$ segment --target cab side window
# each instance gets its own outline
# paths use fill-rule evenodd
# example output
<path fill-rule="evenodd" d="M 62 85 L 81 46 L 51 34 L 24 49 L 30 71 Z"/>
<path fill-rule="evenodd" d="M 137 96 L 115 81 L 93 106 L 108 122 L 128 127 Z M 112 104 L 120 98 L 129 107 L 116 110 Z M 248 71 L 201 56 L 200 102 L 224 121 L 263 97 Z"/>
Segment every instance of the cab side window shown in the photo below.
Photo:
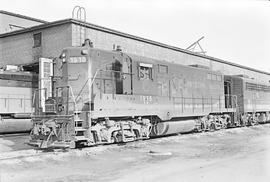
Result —
<path fill-rule="evenodd" d="M 139 66 L 139 79 L 142 80 L 152 80 L 153 78 L 153 71 L 152 69 L 153 65 L 151 64 L 140 63 Z"/>
<path fill-rule="evenodd" d="M 162 74 L 168 74 L 168 66 L 167 65 L 163 65 L 159 64 L 158 67 L 158 72 Z"/>

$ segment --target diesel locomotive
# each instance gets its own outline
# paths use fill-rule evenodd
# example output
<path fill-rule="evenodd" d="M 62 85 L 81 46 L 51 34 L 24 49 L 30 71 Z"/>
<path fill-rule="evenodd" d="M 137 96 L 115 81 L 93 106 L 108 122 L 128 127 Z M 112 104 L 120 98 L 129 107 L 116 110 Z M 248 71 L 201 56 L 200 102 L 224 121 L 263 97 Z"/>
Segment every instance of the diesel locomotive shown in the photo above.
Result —
<path fill-rule="evenodd" d="M 38 88 L 38 75 L 34 73 L 26 71 L 20 70 L 18 66 L 8 65 L 4 68 L 0 68 L 0 134 L 8 133 L 21 132 L 28 132 L 32 129 L 31 114 L 33 111 L 32 103 L 33 91 Z"/>
<path fill-rule="evenodd" d="M 212 131 L 223 128 L 241 126 L 267 122 L 269 118 L 270 104 L 270 84 L 262 84 L 240 75 L 229 76 L 200 65 L 192 65 L 188 66 L 161 60 L 157 60 L 135 55 L 123 53 L 119 47 L 115 50 L 111 51 L 93 48 L 89 41 L 83 47 L 72 47 L 64 49 L 59 58 L 47 62 L 41 63 L 46 82 L 43 87 L 36 90 L 35 109 L 32 119 L 34 125 L 30 135 L 30 145 L 42 148 L 73 148 L 77 146 L 91 146 L 102 144 L 125 142 L 194 131 Z"/>

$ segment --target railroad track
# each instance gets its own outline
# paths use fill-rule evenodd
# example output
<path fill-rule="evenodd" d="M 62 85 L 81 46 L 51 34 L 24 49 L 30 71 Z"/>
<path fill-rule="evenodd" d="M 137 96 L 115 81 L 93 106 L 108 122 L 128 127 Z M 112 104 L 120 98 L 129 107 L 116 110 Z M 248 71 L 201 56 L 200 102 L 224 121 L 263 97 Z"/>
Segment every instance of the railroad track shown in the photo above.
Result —
<path fill-rule="evenodd" d="M 17 147 L 17 149 L 0 153 L 0 164 L 6 162 L 4 161 L 13 160 L 19 160 L 24 158 L 40 156 L 45 156 L 45 158 L 49 155 L 66 155 L 64 154 L 70 155 L 73 153 L 80 152 L 81 154 L 85 153 L 85 155 L 88 155 L 89 151 L 90 153 L 98 151 L 103 149 L 101 148 L 106 148 L 115 146 L 117 146 L 113 144 L 111 145 L 99 145 L 99 147 L 98 148 L 94 147 L 86 147 L 79 150 L 77 149 L 73 149 L 65 150 L 61 149 L 53 150 L 41 150 L 31 147 L 27 145 L 26 144 L 27 141 L 25 139 L 25 143 L 19 142 L 23 139 L 20 137 L 24 136 L 24 139 L 30 134 L 26 133 L 17 133 L 15 134 L 8 134 L 0 135 L 0 138 L 5 138 L 13 142 L 17 139 L 21 139 L 16 142 L 22 147 Z M 237 127 L 238 128 L 231 128 L 228 130 L 235 129 L 241 129 Z M 265 125 L 270 125 L 270 123 L 266 123 Z M 259 126 L 261 125 L 257 125 L 255 126 L 250 126 L 253 127 Z M 192 135 L 197 134 L 199 133 L 194 133 L 190 135 Z M 223 130 L 219 130 L 215 132 L 222 131 Z M 162 138 L 168 138 L 166 137 L 159 137 Z M 65 152 L 70 151 L 67 153 Z M 17 143 L 13 144 L 16 145 L 16 144 Z"/>

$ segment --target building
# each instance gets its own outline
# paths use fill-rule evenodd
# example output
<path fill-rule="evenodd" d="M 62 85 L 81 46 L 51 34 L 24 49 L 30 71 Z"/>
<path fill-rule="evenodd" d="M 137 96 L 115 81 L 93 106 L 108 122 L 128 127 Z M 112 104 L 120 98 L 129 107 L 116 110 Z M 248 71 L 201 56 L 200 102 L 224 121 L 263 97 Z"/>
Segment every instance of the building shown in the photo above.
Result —
<path fill-rule="evenodd" d="M 30 17 L 17 14 L 1 10 L 0 11 L 0 34 L 25 28 L 30 27 L 42 24 L 47 22 L 45 21 Z"/>
<path fill-rule="evenodd" d="M 202 55 L 179 48 L 161 43 L 135 36 L 125 33 L 100 26 L 73 19 L 67 19 L 48 23 L 44 23 L 30 27 L 10 32 L 0 34 L 0 65 L 13 64 L 25 64 L 37 62 L 40 57 L 51 58 L 58 57 L 64 47 L 77 46 L 81 45 L 84 39 L 88 38 L 92 40 L 94 47 L 102 49 L 111 50 L 118 44 L 122 47 L 123 52 L 133 54 L 139 55 L 156 59 L 169 61 L 187 65 L 192 65 L 196 64 L 206 66 L 216 71 L 231 75 L 248 75 L 248 76 L 261 81 L 269 82 L 270 78 L 270 73 L 265 72 L 226 61 L 208 56 Z"/>

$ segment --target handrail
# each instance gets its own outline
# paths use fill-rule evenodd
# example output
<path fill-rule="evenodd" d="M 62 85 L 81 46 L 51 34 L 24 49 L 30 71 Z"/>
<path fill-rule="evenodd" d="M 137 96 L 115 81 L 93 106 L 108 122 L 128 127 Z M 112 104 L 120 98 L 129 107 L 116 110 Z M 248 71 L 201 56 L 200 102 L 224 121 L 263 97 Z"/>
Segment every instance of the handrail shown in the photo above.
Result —
<path fill-rule="evenodd" d="M 77 101 L 77 99 L 81 94 L 83 90 L 87 84 L 89 80 L 91 77 L 88 77 L 88 78 L 83 86 L 79 92 L 76 98 L 75 97 L 75 101 Z M 95 73 L 95 74 L 91 83 L 90 84 L 90 89 L 92 86 L 93 82 L 94 82 L 98 72 L 99 71 L 101 70 L 97 70 Z"/>
<path fill-rule="evenodd" d="M 77 96 L 75 99 L 77 101 L 78 98 L 81 94 L 83 90 L 87 84 L 89 80 L 90 78 L 91 80 L 91 75 L 90 75 L 85 82 L 85 83 L 82 87 Z M 96 78 L 99 71 L 105 71 L 101 69 L 103 68 L 98 68 L 95 73 L 91 83 L 90 84 L 90 90 Z M 106 63 L 99 66 L 101 67 L 105 66 L 112 63 L 110 62 L 108 63 Z"/>
<path fill-rule="evenodd" d="M 73 90 L 71 86 L 67 86 L 71 89 L 70 90 L 73 100 L 75 108 L 75 110 L 76 112 L 78 107 L 77 106 L 77 102 L 76 102 Z"/>

